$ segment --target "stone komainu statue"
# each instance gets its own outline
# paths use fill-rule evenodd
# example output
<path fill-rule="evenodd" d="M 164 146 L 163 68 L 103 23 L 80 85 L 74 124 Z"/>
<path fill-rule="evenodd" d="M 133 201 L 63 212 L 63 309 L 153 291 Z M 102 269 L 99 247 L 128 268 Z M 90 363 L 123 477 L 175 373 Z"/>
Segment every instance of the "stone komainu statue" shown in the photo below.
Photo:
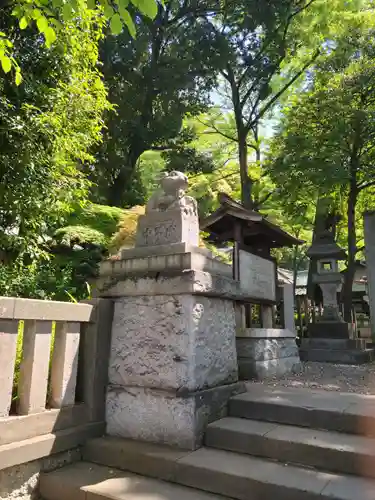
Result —
<path fill-rule="evenodd" d="M 188 187 L 188 179 L 186 175 L 177 171 L 171 171 L 173 172 L 164 173 L 160 179 L 160 188 L 151 197 L 146 206 L 146 214 L 153 212 L 162 212 L 172 210 L 179 210 L 190 215 L 197 215 L 197 203 L 195 199 L 184 194 Z"/>

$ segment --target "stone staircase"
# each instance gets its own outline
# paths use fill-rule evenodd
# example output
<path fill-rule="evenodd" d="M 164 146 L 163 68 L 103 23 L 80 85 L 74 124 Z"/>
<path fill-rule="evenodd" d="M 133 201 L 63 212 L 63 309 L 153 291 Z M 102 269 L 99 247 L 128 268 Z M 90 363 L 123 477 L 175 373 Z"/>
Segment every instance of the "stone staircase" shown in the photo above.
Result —
<path fill-rule="evenodd" d="M 194 452 L 127 440 L 106 437 L 89 441 L 83 451 L 84 461 L 41 476 L 40 491 L 44 500 L 204 500 L 230 498 L 240 500 L 305 500 L 329 499 L 350 500 L 375 500 L 375 397 L 301 389 L 273 388 L 249 384 L 249 392 L 232 398 L 229 405 L 229 416 L 209 425 L 205 439 L 205 446 Z"/>

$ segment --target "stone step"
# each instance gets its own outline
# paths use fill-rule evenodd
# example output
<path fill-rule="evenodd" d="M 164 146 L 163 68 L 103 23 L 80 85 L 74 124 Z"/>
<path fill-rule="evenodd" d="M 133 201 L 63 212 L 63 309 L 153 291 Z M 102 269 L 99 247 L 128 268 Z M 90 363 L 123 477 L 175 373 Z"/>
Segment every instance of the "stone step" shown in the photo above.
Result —
<path fill-rule="evenodd" d="M 177 450 L 166 447 L 118 439 L 103 438 L 90 441 L 84 450 L 84 456 L 97 463 L 107 464 L 109 460 L 111 466 L 164 480 L 238 500 L 307 500 L 375 500 L 375 481 L 350 475 L 324 472 L 249 456 L 229 451 L 207 448 L 202 448 L 194 452 Z M 45 500 L 61 500 L 51 498 Z"/>
<path fill-rule="evenodd" d="M 210 447 L 273 459 L 283 462 L 302 465 L 328 471 L 355 474 L 366 477 L 375 478 L 375 439 L 366 437 L 329 431 L 317 430 L 246 419 L 228 417 L 209 425 L 206 433 L 205 444 Z"/>
<path fill-rule="evenodd" d="M 326 349 L 310 348 L 304 349 L 303 347 L 299 349 L 301 361 L 320 362 L 344 364 L 349 365 L 362 364 L 370 362 L 375 359 L 375 349 Z"/>
<path fill-rule="evenodd" d="M 321 349 L 326 349 L 333 350 L 337 349 L 341 350 L 354 349 L 366 349 L 367 343 L 367 339 L 343 339 L 321 338 L 303 338 L 301 341 L 301 346 L 304 350 L 306 348 Z"/>
<path fill-rule="evenodd" d="M 303 427 L 370 436 L 375 437 L 375 396 L 369 396 L 356 394 L 297 388 L 277 387 L 271 387 L 260 384 L 247 384 L 248 392 L 231 398 L 229 405 L 229 416 L 238 417 Z"/>
<path fill-rule="evenodd" d="M 44 500 L 121 500 L 225 500 L 225 497 L 219 496 L 191 488 L 170 483 L 106 467 L 84 462 L 80 462 L 52 472 L 42 474 L 40 478 L 40 494 Z"/>

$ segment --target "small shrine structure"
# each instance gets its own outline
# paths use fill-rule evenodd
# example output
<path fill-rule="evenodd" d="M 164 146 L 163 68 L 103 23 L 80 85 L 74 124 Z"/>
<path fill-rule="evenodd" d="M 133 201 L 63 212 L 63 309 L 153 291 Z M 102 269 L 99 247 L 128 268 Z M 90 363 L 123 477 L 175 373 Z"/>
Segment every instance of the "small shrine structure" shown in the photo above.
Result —
<path fill-rule="evenodd" d="M 289 283 L 278 288 L 276 259 L 271 256 L 272 248 L 290 247 L 303 243 L 298 239 L 292 236 L 258 212 L 245 208 L 225 194 L 219 194 L 220 207 L 200 223 L 200 228 L 208 234 L 208 240 L 216 244 L 233 243 L 233 279 L 239 281 L 241 287 L 246 293 L 246 301 L 236 304 L 237 332 L 237 351 L 240 379 L 261 378 L 281 375 L 299 369 L 300 365 L 294 323 L 294 300 L 293 285 Z M 283 301 L 283 328 L 275 328 L 275 308 L 281 293 Z"/>

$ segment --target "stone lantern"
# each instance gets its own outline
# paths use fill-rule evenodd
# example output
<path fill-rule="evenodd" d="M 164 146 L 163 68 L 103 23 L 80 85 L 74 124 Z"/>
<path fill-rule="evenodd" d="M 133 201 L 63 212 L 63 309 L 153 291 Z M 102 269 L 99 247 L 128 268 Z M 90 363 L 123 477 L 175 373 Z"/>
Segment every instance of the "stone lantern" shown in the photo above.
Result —
<path fill-rule="evenodd" d="M 342 276 L 339 271 L 338 262 L 346 258 L 346 253 L 334 240 L 333 234 L 327 230 L 322 233 L 319 237 L 315 239 L 307 254 L 311 261 L 316 261 L 316 272 L 312 277 L 313 282 L 319 286 L 322 292 L 323 300 L 323 313 L 316 325 L 318 325 L 324 326 L 324 336 L 327 336 L 327 329 L 330 325 L 320 325 L 327 322 L 331 323 L 344 323 L 338 308 L 337 295 L 340 283 L 342 284 Z M 322 330 L 319 326 L 312 329 L 315 330 Z M 340 328 L 345 328 L 342 324 Z"/>
<path fill-rule="evenodd" d="M 309 361 L 348 364 L 360 364 L 374 360 L 374 349 L 367 348 L 365 339 L 358 339 L 353 337 L 353 326 L 344 321 L 339 310 L 337 298 L 339 287 L 342 282 L 342 277 L 338 267 L 338 262 L 347 258 L 344 250 L 337 245 L 332 232 L 326 230 L 316 238 L 307 253 L 316 272 L 312 276 L 313 283 L 321 289 L 323 300 L 323 314 L 315 319 L 317 321 L 308 325 L 308 338 L 302 339 L 300 350 L 301 361 Z"/>

